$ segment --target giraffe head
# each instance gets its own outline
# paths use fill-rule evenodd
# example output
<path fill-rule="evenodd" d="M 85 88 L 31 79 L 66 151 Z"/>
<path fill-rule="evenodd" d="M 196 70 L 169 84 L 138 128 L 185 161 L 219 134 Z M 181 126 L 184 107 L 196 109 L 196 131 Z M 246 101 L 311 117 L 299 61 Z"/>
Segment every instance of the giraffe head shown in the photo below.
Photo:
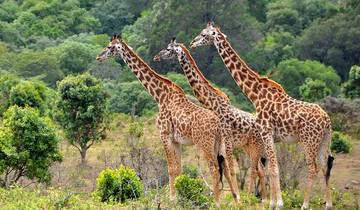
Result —
<path fill-rule="evenodd" d="M 96 57 L 96 60 L 101 61 L 105 60 L 116 55 L 121 49 L 120 45 L 121 43 L 121 39 L 119 35 L 120 34 L 116 34 L 112 36 L 111 40 L 108 45 L 108 46 L 104 48 L 102 52 Z"/>
<path fill-rule="evenodd" d="M 176 41 L 176 39 L 174 36 L 166 48 L 162 50 L 156 55 L 155 55 L 153 59 L 154 61 L 167 60 L 176 58 L 176 57 L 181 50 L 180 43 L 179 45 Z"/>
<path fill-rule="evenodd" d="M 196 48 L 200 46 L 209 45 L 213 44 L 216 37 L 221 33 L 218 27 L 215 27 L 213 22 L 209 22 L 206 27 L 206 28 L 202 30 L 200 34 L 194 38 L 190 44 L 190 48 Z"/>

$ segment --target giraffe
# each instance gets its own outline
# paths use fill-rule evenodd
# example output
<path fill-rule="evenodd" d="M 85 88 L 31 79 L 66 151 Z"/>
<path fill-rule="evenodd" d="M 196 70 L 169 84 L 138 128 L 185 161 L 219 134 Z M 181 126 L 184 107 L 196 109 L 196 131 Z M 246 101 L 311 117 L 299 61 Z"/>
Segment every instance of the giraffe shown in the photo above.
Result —
<path fill-rule="evenodd" d="M 261 139 L 256 139 L 255 134 L 255 117 L 251 114 L 238 109 L 232 106 L 226 94 L 220 90 L 213 87 L 203 75 L 197 65 L 187 48 L 182 44 L 176 42 L 175 38 L 173 38 L 166 48 L 160 51 L 154 58 L 155 61 L 177 58 L 182 68 L 195 95 L 203 106 L 215 112 L 220 119 L 223 132 L 228 135 L 228 138 L 224 138 L 226 142 L 226 158 L 228 165 L 225 166 L 225 172 L 229 170 L 230 174 L 224 173 L 232 179 L 233 186 L 229 186 L 238 194 L 238 189 L 236 181 L 236 177 L 233 165 L 232 151 L 234 147 L 242 147 L 246 153 L 251 157 L 251 173 L 248 190 L 252 194 L 257 176 L 259 176 L 261 198 L 263 196 L 265 188 L 264 174 L 260 160 L 263 149 L 261 142 Z"/>
<path fill-rule="evenodd" d="M 329 148 L 331 141 L 332 132 L 330 119 L 327 113 L 318 105 L 297 100 L 289 96 L 279 84 L 265 77 L 261 77 L 258 73 L 252 70 L 239 56 L 231 46 L 226 37 L 221 31 L 210 22 L 190 44 L 191 49 L 204 45 L 214 44 L 225 65 L 239 87 L 252 102 L 256 109 L 256 120 L 259 131 L 258 135 L 261 136 L 269 162 L 268 166 L 270 179 L 270 209 L 275 208 L 275 199 L 277 200 L 276 207 L 281 210 L 283 204 L 280 187 L 279 172 L 274 143 L 274 138 L 287 142 L 295 141 L 303 147 L 306 162 L 308 166 L 307 183 L 305 187 L 304 198 L 302 209 L 307 209 L 309 206 L 310 194 L 312 189 L 313 181 L 317 174 L 319 162 L 324 175 L 324 188 L 326 204 L 325 209 L 332 209 L 331 192 L 329 186 L 329 181 L 332 164 L 334 159 Z"/>
<path fill-rule="evenodd" d="M 224 161 L 225 151 L 221 133 L 219 118 L 211 111 L 196 105 L 186 98 L 185 94 L 181 88 L 166 78 L 158 74 L 147 65 L 118 35 L 114 35 L 109 44 L 96 58 L 99 62 L 114 56 L 119 55 L 158 104 L 159 108 L 159 113 L 156 120 L 156 125 L 160 132 L 160 135 L 164 148 L 168 165 L 170 196 L 171 200 L 175 200 L 174 179 L 181 174 L 181 145 L 195 145 L 197 149 L 201 151 L 208 162 L 211 174 L 216 205 L 219 206 L 219 180 L 221 179 L 222 167 Z"/>

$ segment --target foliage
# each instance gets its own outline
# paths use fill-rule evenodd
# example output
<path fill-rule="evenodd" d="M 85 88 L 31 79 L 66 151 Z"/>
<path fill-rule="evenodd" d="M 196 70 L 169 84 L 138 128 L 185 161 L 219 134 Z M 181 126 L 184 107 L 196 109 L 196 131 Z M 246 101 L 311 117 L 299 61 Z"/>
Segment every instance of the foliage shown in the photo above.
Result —
<path fill-rule="evenodd" d="M 170 79 L 170 80 L 174 82 L 178 85 L 184 90 L 186 94 L 192 94 L 192 89 L 189 84 L 187 79 L 184 74 L 180 74 L 173 72 L 168 72 L 166 75 L 166 77 Z"/>
<path fill-rule="evenodd" d="M 3 114 L 10 105 L 10 99 L 9 101 L 10 95 L 10 91 L 12 87 L 13 87 L 20 82 L 20 79 L 16 76 L 12 74 L 6 73 L 8 74 L 4 74 L 0 75 L 0 116 Z"/>
<path fill-rule="evenodd" d="M 64 72 L 66 74 L 76 73 L 80 73 L 88 69 L 89 63 L 94 60 L 95 57 L 98 50 L 93 45 L 72 41 L 68 41 L 58 46 L 59 53 L 58 58 L 58 59 L 60 67 Z"/>
<path fill-rule="evenodd" d="M 119 202 L 123 203 L 128 200 L 137 199 L 143 195 L 143 186 L 139 178 L 134 170 L 128 167 L 121 165 L 119 169 L 106 169 L 101 172 L 100 173 L 97 179 L 97 183 L 96 190 L 94 194 L 96 198 L 97 197 L 103 202 Z"/>
<path fill-rule="evenodd" d="M 326 84 L 326 88 L 330 90 L 329 94 L 336 94 L 338 93 L 340 78 L 332 67 L 328 67 L 322 64 L 317 61 L 312 61 L 308 60 L 306 61 L 302 61 L 295 59 L 288 59 L 290 60 L 285 60 L 279 63 L 275 70 L 272 78 L 278 82 L 286 89 L 287 93 L 293 97 L 297 98 L 301 98 L 299 87 L 304 84 L 306 79 L 310 78 L 313 80 L 318 80 L 322 81 Z"/>
<path fill-rule="evenodd" d="M 48 96 L 48 89 L 44 84 L 39 81 L 21 81 L 21 82 L 11 88 L 10 92 L 9 101 L 10 105 L 16 105 L 22 107 L 29 106 L 35 108 L 39 110 L 41 114 L 45 114 L 48 110 L 48 105 L 49 101 Z"/>
<path fill-rule="evenodd" d="M 303 32 L 296 42 L 296 46 L 298 57 L 302 59 L 308 59 L 317 60 L 327 65 L 331 65 L 341 77 L 344 81 L 351 66 L 358 64 L 360 53 L 359 54 L 360 44 L 360 24 L 358 24 L 360 18 L 359 14 L 360 6 L 353 10 L 355 11 L 343 14 L 339 14 L 329 19 L 323 21 L 319 21 L 313 24 Z M 316 43 L 316 47 L 314 47 L 314 43 Z"/>
<path fill-rule="evenodd" d="M 196 206 L 202 208 L 207 208 L 209 205 L 210 200 L 209 199 L 205 194 L 205 186 L 203 182 L 200 178 L 191 178 L 186 175 L 181 175 L 175 178 L 175 188 L 177 192 L 179 199 L 180 204 L 184 207 L 192 207 Z"/>
<path fill-rule="evenodd" d="M 111 94 L 111 98 L 109 100 L 109 110 L 112 112 L 133 113 L 136 115 L 140 115 L 144 114 L 148 110 L 153 110 L 157 107 L 155 102 L 152 97 L 144 88 L 138 81 L 134 81 L 130 82 L 125 82 L 116 84 L 108 88 Z"/>
<path fill-rule="evenodd" d="M 302 99 L 306 101 L 313 102 L 318 101 L 316 100 L 322 99 L 329 95 L 330 95 L 331 91 L 326 85 L 324 81 L 318 80 L 312 80 L 311 78 L 307 78 L 303 84 L 299 87 L 299 91 Z"/>
<path fill-rule="evenodd" d="M 65 132 L 67 138 L 70 144 L 76 147 L 79 151 L 81 155 L 81 160 L 84 165 L 85 162 L 86 152 L 94 143 L 99 141 L 104 138 L 105 133 L 107 126 L 107 113 L 106 109 L 108 96 L 99 80 L 86 73 L 78 76 L 68 76 L 58 84 L 58 90 L 60 93 L 60 98 L 58 102 L 59 114 L 58 119 Z"/>
<path fill-rule="evenodd" d="M 141 11 L 143 10 L 151 4 L 151 1 L 146 0 L 136 1 L 136 2 L 129 0 L 124 0 L 120 1 L 116 0 L 111 0 L 107 1 L 102 1 L 97 3 L 96 6 L 92 8 L 91 12 L 101 23 L 100 29 L 97 29 L 100 33 L 113 34 L 117 33 L 123 29 L 126 25 L 130 25 L 134 23 L 136 19 L 140 16 Z"/>
<path fill-rule="evenodd" d="M 334 132 L 333 133 L 331 146 L 331 150 L 337 152 L 335 153 L 340 153 L 340 152 L 344 153 L 348 153 L 351 152 L 352 148 L 352 144 L 350 138 L 345 134 L 336 131 Z"/>
<path fill-rule="evenodd" d="M 198 177 L 199 175 L 199 173 L 197 167 L 193 165 L 187 165 L 189 164 L 185 165 L 184 164 L 183 170 L 183 174 L 189 176 L 187 177 L 192 178 L 194 179 Z"/>
<path fill-rule="evenodd" d="M 12 71 L 15 72 L 21 76 L 26 77 L 37 77 L 42 80 L 49 85 L 54 87 L 57 80 L 63 78 L 63 74 L 60 70 L 56 57 L 50 53 L 45 51 L 22 50 L 21 53 L 17 54 L 15 58 L 16 62 L 14 62 L 11 68 Z"/>
<path fill-rule="evenodd" d="M 39 112 L 32 108 L 28 107 L 19 107 L 15 105 L 11 107 L 5 112 L 4 117 L 3 127 L 0 128 L 0 171 L 3 175 L 1 180 L 3 185 L 7 187 L 19 181 L 21 177 L 25 176 L 30 179 L 35 179 L 40 182 L 49 182 L 51 178 L 51 174 L 49 170 L 50 166 L 56 161 L 61 161 L 62 158 L 58 150 L 58 141 L 53 124 L 48 118 L 40 116 Z"/>
<path fill-rule="evenodd" d="M 345 96 L 352 99 L 356 98 L 360 98 L 360 66 L 352 66 L 349 73 L 348 81 L 343 84 L 343 92 Z"/>

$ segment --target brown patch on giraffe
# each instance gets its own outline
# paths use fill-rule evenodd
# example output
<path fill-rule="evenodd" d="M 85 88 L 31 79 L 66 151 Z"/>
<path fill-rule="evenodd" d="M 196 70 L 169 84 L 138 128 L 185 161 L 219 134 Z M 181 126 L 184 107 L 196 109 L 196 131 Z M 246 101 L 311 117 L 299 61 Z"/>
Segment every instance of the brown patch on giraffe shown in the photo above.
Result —
<path fill-rule="evenodd" d="M 225 99 L 227 101 L 229 101 L 229 99 L 227 95 L 223 92 L 217 88 L 214 88 L 204 76 L 200 70 L 199 69 L 197 65 L 187 48 L 182 44 L 180 44 L 180 46 L 187 57 L 188 57 L 191 64 L 194 68 L 197 73 L 200 77 L 203 82 L 218 95 Z"/>
<path fill-rule="evenodd" d="M 149 71 L 150 76 L 153 77 L 154 77 L 162 81 L 174 90 L 185 95 L 184 91 L 178 86 L 174 83 L 168 79 L 160 75 L 153 71 Z M 121 41 L 123 44 L 123 45 L 129 53 L 129 54 L 132 58 L 132 60 L 139 60 L 140 63 L 143 63 L 144 67 L 150 69 L 151 69 L 142 59 L 129 48 L 128 45 L 121 40 Z"/>

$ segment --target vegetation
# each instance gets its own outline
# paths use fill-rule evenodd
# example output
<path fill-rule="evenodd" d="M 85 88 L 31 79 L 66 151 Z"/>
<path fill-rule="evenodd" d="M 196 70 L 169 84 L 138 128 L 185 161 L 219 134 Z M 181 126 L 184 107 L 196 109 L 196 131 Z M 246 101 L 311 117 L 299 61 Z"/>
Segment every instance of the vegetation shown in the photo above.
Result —
<path fill-rule="evenodd" d="M 329 1 L 325 0 L 238 0 L 200 1 L 109 0 L 103 1 L 87 0 L 0 0 L 0 184 L 8 188 L 0 188 L 0 209 L 108 209 L 131 208 L 139 209 L 176 208 L 190 208 L 189 204 L 214 208 L 207 186 L 209 179 L 205 164 L 198 158 L 198 153 L 192 148 L 182 148 L 184 177 L 178 179 L 184 203 L 173 204 L 169 199 L 167 167 L 163 147 L 154 121 L 158 109 L 157 104 L 137 80 L 135 76 L 118 57 L 99 63 L 94 58 L 107 44 L 113 33 L 120 33 L 122 37 L 150 66 L 182 87 L 189 98 L 196 101 L 177 61 L 165 62 L 155 62 L 151 59 L 174 36 L 187 46 L 193 37 L 199 33 L 209 20 L 213 20 L 227 36 L 232 45 L 245 61 L 259 73 L 279 82 L 293 98 L 320 104 L 331 117 L 334 132 L 332 150 L 337 152 L 331 179 L 332 188 L 339 189 L 333 196 L 335 209 L 359 209 L 358 189 L 351 184 L 358 174 L 357 168 L 358 164 L 350 161 L 358 156 L 360 133 L 360 81 L 359 77 L 360 43 L 360 5 L 358 0 Z M 278 144 L 281 184 L 284 195 L 285 208 L 299 208 L 303 198 L 302 184 L 307 166 L 300 148 L 295 145 Z M 255 112 L 254 107 L 242 93 L 226 69 L 213 46 L 190 51 L 207 79 L 227 94 L 233 105 L 246 111 Z M 136 200 L 128 200 L 124 203 L 102 202 L 96 179 L 103 170 L 115 176 L 121 165 L 132 168 L 137 180 L 141 182 L 140 193 Z M 221 208 L 261 208 L 256 197 L 245 193 L 250 169 L 249 159 L 240 150 L 235 156 L 238 166 L 237 175 L 241 192 L 241 202 L 236 205 L 232 203 L 232 196 L 225 191 L 221 201 Z M 312 199 L 311 208 L 323 209 L 321 194 L 318 190 Z M 187 197 L 187 193 L 194 193 L 194 186 L 203 192 L 194 196 Z M 191 189 L 184 189 L 183 183 L 190 183 Z M 125 197 L 111 198 L 120 201 Z M 77 164 L 86 162 L 88 167 Z"/>
<path fill-rule="evenodd" d="M 81 163 L 85 165 L 87 150 L 95 143 L 105 138 L 105 132 L 107 127 L 106 122 L 106 105 L 107 95 L 100 81 L 88 74 L 84 74 L 77 76 L 69 76 L 67 77 L 59 83 L 58 88 L 60 95 L 58 103 L 59 113 L 58 119 L 65 132 L 66 135 L 71 145 L 75 146 L 79 151 L 81 156 Z"/>
<path fill-rule="evenodd" d="M 335 151 L 337 153 L 344 152 L 342 153 L 347 153 L 351 152 L 352 148 L 352 144 L 350 138 L 345 134 L 343 134 L 339 132 L 334 132 L 333 134 L 331 146 L 331 150 Z"/>
<path fill-rule="evenodd" d="M 5 112 L 4 117 L 3 125 L 0 129 L 0 171 L 3 175 L 0 180 L 2 186 L 8 187 L 16 183 L 24 176 L 30 179 L 35 179 L 40 182 L 49 182 L 51 179 L 50 166 L 56 161 L 61 161 L 62 157 L 58 149 L 58 139 L 55 132 L 54 126 L 48 118 L 40 116 L 39 112 L 36 110 L 27 106 L 25 107 L 21 107 L 14 105 Z"/>
<path fill-rule="evenodd" d="M 175 180 L 175 188 L 178 195 L 178 198 L 181 205 L 186 208 L 187 207 L 192 207 L 196 206 L 201 208 L 205 208 L 209 206 L 209 198 L 205 195 L 206 190 L 205 186 L 202 180 L 198 178 L 191 178 L 186 175 L 179 175 Z"/>
<path fill-rule="evenodd" d="M 106 169 L 100 173 L 97 179 L 97 188 L 94 195 L 99 198 L 103 202 L 120 202 L 122 203 L 130 199 L 137 199 L 143 195 L 143 185 L 133 169 L 121 165 L 119 169 Z"/>

